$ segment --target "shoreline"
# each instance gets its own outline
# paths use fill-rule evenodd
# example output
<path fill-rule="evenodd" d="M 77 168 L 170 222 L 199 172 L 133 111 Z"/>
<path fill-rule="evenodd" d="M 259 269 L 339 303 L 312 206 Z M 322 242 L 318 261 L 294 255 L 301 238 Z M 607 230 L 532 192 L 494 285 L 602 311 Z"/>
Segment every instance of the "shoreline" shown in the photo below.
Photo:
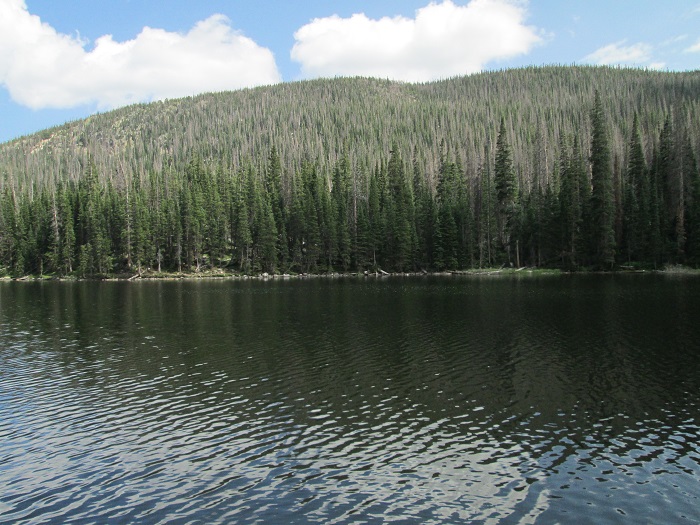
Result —
<path fill-rule="evenodd" d="M 659 269 L 640 269 L 618 268 L 607 271 L 580 270 L 576 271 L 547 268 L 524 267 L 520 268 L 485 268 L 436 272 L 388 272 L 384 271 L 305 273 L 291 274 L 287 273 L 275 274 L 264 273 L 244 274 L 219 270 L 207 270 L 199 272 L 155 272 L 149 271 L 138 274 L 113 274 L 84 277 L 45 275 L 30 275 L 18 277 L 4 276 L 0 277 L 0 282 L 44 282 L 49 281 L 72 282 L 102 282 L 162 281 L 231 280 L 286 280 L 324 278 L 368 278 L 454 276 L 510 276 L 573 275 L 596 274 L 610 275 L 617 274 L 651 274 L 674 275 L 700 275 L 700 269 L 683 266 L 669 266 Z"/>

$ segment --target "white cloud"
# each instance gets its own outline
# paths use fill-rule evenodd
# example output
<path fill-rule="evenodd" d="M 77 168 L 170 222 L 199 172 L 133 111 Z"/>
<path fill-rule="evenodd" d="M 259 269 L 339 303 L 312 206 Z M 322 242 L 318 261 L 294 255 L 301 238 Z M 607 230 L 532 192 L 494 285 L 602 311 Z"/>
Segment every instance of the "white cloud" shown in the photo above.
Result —
<path fill-rule="evenodd" d="M 584 57 L 583 61 L 603 65 L 634 65 L 638 66 L 649 65 L 652 61 L 652 46 L 645 43 L 637 43 L 626 47 L 624 40 L 603 47 Z"/>
<path fill-rule="evenodd" d="M 685 52 L 696 53 L 696 52 L 700 52 L 700 39 L 698 39 L 698 41 L 696 43 L 689 47 L 685 49 Z"/>
<path fill-rule="evenodd" d="M 464 6 L 456 5 L 450 0 L 431 4 L 416 11 L 414 19 L 400 16 L 371 19 L 364 14 L 354 14 L 349 19 L 336 16 L 315 19 L 298 30 L 294 36 L 296 41 L 291 52 L 292 59 L 300 63 L 304 76 L 374 76 L 409 81 L 424 81 L 481 71 L 488 62 L 528 53 L 534 45 L 542 41 L 535 28 L 523 24 L 526 17 L 526 2 L 514 0 L 473 0 Z"/>
<path fill-rule="evenodd" d="M 98 38 L 90 50 L 86 49 L 86 43 L 77 37 L 61 34 L 28 11 L 24 0 L 0 0 L 0 83 L 7 88 L 13 100 L 31 108 L 67 108 L 91 103 L 105 109 L 130 103 L 190 95 L 206 91 L 218 91 L 279 82 L 280 76 L 272 53 L 233 29 L 225 15 L 215 15 L 198 23 L 188 32 L 184 34 L 146 27 L 132 40 L 117 43 L 110 34 Z"/>
<path fill-rule="evenodd" d="M 668 39 L 662 42 L 660 46 L 670 46 L 674 44 L 679 43 L 683 41 L 688 39 L 688 35 L 687 34 L 683 34 Z"/>

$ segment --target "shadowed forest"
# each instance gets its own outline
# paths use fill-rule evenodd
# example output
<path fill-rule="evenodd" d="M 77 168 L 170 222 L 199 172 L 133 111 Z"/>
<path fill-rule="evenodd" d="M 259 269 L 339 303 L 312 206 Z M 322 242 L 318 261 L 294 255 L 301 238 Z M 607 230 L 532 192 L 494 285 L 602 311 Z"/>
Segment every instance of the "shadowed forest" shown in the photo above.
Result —
<path fill-rule="evenodd" d="M 89 277 L 154 270 L 196 272 L 214 268 L 243 273 L 314 273 L 364 271 L 439 271 L 501 266 L 607 270 L 623 267 L 657 268 L 670 264 L 700 266 L 700 72 L 675 73 L 594 67 L 544 67 L 485 73 L 420 85 L 359 78 L 308 81 L 131 106 L 0 144 L 0 272 L 14 276 L 47 275 Z"/>

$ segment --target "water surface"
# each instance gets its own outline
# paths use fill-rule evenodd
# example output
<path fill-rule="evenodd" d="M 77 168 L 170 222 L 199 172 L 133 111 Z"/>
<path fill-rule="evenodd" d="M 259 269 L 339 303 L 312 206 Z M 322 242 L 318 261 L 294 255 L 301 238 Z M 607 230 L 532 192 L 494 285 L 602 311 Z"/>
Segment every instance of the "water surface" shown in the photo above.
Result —
<path fill-rule="evenodd" d="M 700 279 L 691 277 L 616 275 L 609 276 L 469 277 L 192 282 L 0 283 L 0 523 L 558 523 L 698 523 L 700 514 Z"/>

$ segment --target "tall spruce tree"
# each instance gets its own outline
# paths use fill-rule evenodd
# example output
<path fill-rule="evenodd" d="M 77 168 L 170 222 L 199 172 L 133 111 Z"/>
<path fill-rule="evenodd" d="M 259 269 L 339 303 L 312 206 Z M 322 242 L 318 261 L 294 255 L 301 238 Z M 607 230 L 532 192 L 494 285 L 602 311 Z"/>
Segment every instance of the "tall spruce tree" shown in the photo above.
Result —
<path fill-rule="evenodd" d="M 506 261 L 512 264 L 512 253 L 511 240 L 516 212 L 517 182 L 510 149 L 506 134 L 505 119 L 501 118 L 496 147 L 494 180 L 497 200 L 497 218 L 499 241 L 499 248 L 505 253 Z"/>
<path fill-rule="evenodd" d="M 412 267 L 413 241 L 414 237 L 412 220 L 413 214 L 413 201 L 412 194 L 401 157 L 396 144 L 394 144 L 391 152 L 387 170 L 388 174 L 388 195 L 386 200 L 387 218 L 386 224 L 388 261 L 392 269 L 404 271 Z"/>
<path fill-rule="evenodd" d="M 335 223 L 335 230 L 337 241 L 337 248 L 336 261 L 340 268 L 345 271 L 349 269 L 351 262 L 351 243 L 349 207 L 350 197 L 349 184 L 350 186 L 350 165 L 347 156 L 343 156 L 338 162 L 333 172 L 332 198 Z"/>
<path fill-rule="evenodd" d="M 591 182 L 592 186 L 591 205 L 592 230 L 591 234 L 593 262 L 596 267 L 611 269 L 615 262 L 615 214 L 612 163 L 607 124 L 600 94 L 596 89 L 594 99 L 594 104 L 591 113 L 592 134 L 591 141 Z"/>
<path fill-rule="evenodd" d="M 629 160 L 627 166 L 623 207 L 624 233 L 624 247 L 628 261 L 638 261 L 646 257 L 650 224 L 649 182 L 639 125 L 638 117 L 635 113 L 632 132 L 629 143 Z"/>
<path fill-rule="evenodd" d="M 687 251 L 689 260 L 696 266 L 700 266 L 700 168 L 693 153 L 690 142 L 688 141 L 685 148 L 687 159 L 689 174 L 689 182 L 690 194 L 687 200 L 688 206 L 687 216 L 689 226 Z"/>
<path fill-rule="evenodd" d="M 497 196 L 494 185 L 491 165 L 486 154 L 484 156 L 484 161 L 479 172 L 479 189 L 476 200 L 476 208 L 475 212 L 477 219 L 478 240 L 479 252 L 479 267 L 492 266 L 496 259 L 496 246 L 498 235 L 496 212 L 497 204 Z"/>

